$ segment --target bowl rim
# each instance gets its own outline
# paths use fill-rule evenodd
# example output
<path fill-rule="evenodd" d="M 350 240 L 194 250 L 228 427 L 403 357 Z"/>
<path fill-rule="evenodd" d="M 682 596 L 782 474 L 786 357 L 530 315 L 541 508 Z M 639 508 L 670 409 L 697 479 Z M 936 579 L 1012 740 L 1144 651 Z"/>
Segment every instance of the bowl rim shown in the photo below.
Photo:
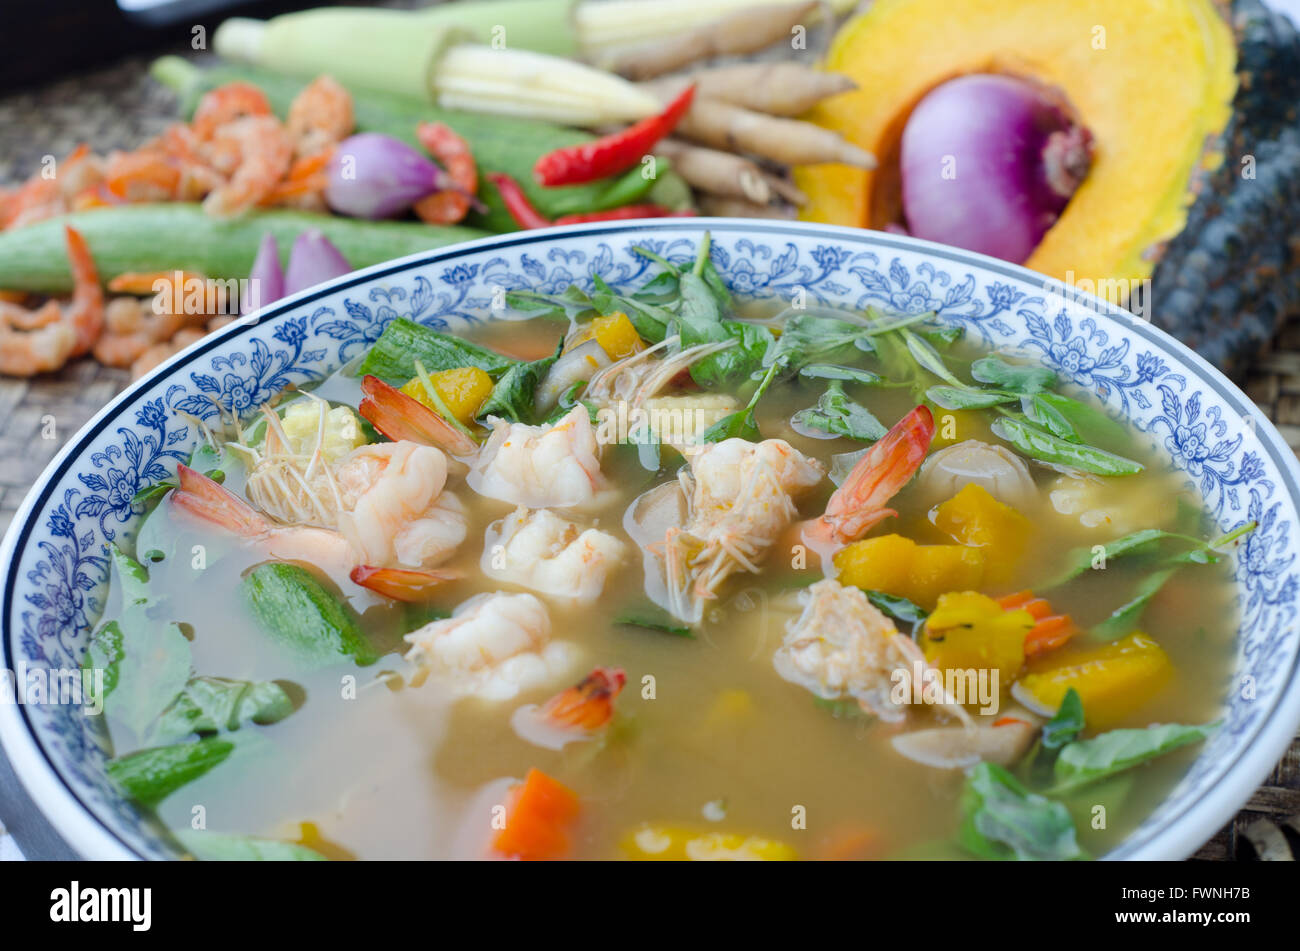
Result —
<path fill-rule="evenodd" d="M 692 217 L 575 224 L 488 236 L 392 259 L 307 288 L 235 321 L 176 354 L 117 394 L 66 441 L 28 490 L 0 544 L 0 655 L 11 670 L 10 627 L 20 549 L 32 532 L 34 512 L 48 502 L 53 486 L 88 442 L 141 393 L 200 356 L 255 327 L 288 314 L 317 299 L 382 278 L 473 253 L 592 236 L 638 233 L 700 234 L 704 232 L 815 238 L 922 254 L 1042 288 L 1108 318 L 1178 360 L 1242 418 L 1250 420 L 1262 448 L 1280 471 L 1286 499 L 1300 512 L 1300 461 L 1271 422 L 1240 388 L 1196 352 L 1147 320 L 1060 280 L 999 259 L 913 237 L 853 227 L 807 222 L 711 217 Z M 1300 725 L 1300 655 L 1296 656 L 1273 712 L 1244 741 L 1220 783 L 1207 793 L 1189 801 L 1127 859 L 1185 858 L 1223 826 L 1240 808 L 1277 763 Z M 24 788 L 52 826 L 76 852 L 91 860 L 144 859 L 101 820 L 61 778 L 48 752 L 39 743 L 23 704 L 0 703 L 0 745 Z"/>

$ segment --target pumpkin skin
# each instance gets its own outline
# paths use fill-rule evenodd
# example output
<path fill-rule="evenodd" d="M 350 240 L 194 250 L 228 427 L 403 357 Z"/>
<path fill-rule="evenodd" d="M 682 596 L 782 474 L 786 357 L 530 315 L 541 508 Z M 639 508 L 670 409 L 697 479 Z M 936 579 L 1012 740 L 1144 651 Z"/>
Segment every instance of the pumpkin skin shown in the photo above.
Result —
<path fill-rule="evenodd" d="M 898 142 L 911 110 L 930 89 L 958 75 L 1001 71 L 1045 83 L 1062 93 L 1094 138 L 1094 163 L 1089 175 L 1024 265 L 1119 303 L 1128 303 L 1229 371 L 1239 371 L 1300 299 L 1288 241 L 1300 220 L 1300 130 L 1295 115 L 1300 79 L 1300 42 L 1288 21 L 1252 0 L 1238 0 L 1229 11 L 1208 0 L 880 0 L 839 29 L 825 66 L 854 77 L 859 89 L 824 101 L 809 117 L 880 157 L 880 168 L 869 172 L 835 164 L 796 169 L 796 182 L 810 197 L 802 217 L 843 225 L 880 228 L 899 220 Z M 1244 156 L 1253 155 L 1254 180 L 1242 178 Z"/>

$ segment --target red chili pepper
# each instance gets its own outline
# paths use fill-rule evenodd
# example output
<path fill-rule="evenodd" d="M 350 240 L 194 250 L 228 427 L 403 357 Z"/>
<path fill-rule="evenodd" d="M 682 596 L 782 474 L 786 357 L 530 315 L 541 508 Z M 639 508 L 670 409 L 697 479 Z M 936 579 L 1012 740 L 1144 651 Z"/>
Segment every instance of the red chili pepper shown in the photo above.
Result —
<path fill-rule="evenodd" d="M 508 212 L 522 230 L 551 226 L 552 222 L 540 213 L 530 202 L 517 181 L 503 173 L 488 173 L 486 177 L 497 187 Z"/>
<path fill-rule="evenodd" d="M 633 204 L 606 210 L 565 215 L 556 219 L 554 224 L 559 225 L 646 218 L 692 216 L 696 213 L 692 210 L 672 211 L 658 204 Z"/>
<path fill-rule="evenodd" d="M 625 171 L 638 163 L 658 141 L 670 133 L 688 110 L 696 88 L 692 84 L 675 98 L 662 113 L 644 119 L 621 131 L 587 143 L 559 149 L 540 157 L 534 167 L 533 174 L 538 183 L 550 187 L 587 183 Z"/>

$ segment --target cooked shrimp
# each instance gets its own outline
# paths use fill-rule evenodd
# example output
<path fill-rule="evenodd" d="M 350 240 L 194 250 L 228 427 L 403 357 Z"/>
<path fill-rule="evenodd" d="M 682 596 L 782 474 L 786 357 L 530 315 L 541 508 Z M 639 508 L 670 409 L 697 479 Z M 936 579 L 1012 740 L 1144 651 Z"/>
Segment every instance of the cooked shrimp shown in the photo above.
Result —
<path fill-rule="evenodd" d="M 861 590 L 841 585 L 835 580 L 822 580 L 799 593 L 804 610 L 789 626 L 773 663 L 781 678 L 803 687 L 826 700 L 854 699 L 862 709 L 890 723 L 904 719 L 913 690 L 913 678 L 927 666 L 920 648 L 875 607 Z M 972 720 L 963 708 L 945 695 L 941 705 L 968 725 Z"/>
<path fill-rule="evenodd" d="M 470 486 L 481 495 L 529 508 L 570 507 L 590 505 L 607 486 L 599 466 L 599 448 L 586 406 L 579 404 L 553 425 L 532 426 L 491 418 L 493 432 L 473 463 L 468 479 Z"/>
<path fill-rule="evenodd" d="M 591 737 L 609 723 L 614 713 L 614 702 L 626 683 L 626 672 L 620 668 L 597 667 L 578 684 L 561 691 L 541 706 L 530 704 L 516 710 L 511 719 L 511 725 L 521 738 L 543 748 L 559 750 L 571 742 Z"/>
<path fill-rule="evenodd" d="M 0 301 L 0 375 L 28 376 L 60 369 L 68 360 L 84 354 L 92 348 L 103 329 L 104 319 L 103 297 L 93 259 L 83 237 L 70 226 L 65 226 L 65 241 L 74 283 L 72 302 L 66 306 L 51 300 L 33 312 L 16 304 Z"/>
<path fill-rule="evenodd" d="M 616 537 L 594 528 L 581 529 L 577 524 L 544 509 L 534 511 L 522 507 L 489 527 L 481 563 L 482 570 L 490 577 L 522 586 L 546 595 L 583 604 L 592 603 L 601 595 L 607 577 L 623 558 L 624 546 Z"/>
<path fill-rule="evenodd" d="M 251 82 L 235 81 L 223 85 L 204 94 L 195 110 L 191 125 L 196 136 L 201 139 L 211 139 L 219 128 L 243 117 L 271 116 L 272 111 L 269 101 L 263 92 Z"/>
<path fill-rule="evenodd" d="M 446 124 L 434 122 L 420 122 L 416 131 L 417 139 L 443 167 L 454 184 L 455 189 L 443 189 L 416 202 L 413 209 L 424 222 L 432 224 L 453 224 L 462 220 L 469 211 L 478 187 L 477 165 L 467 143 Z"/>
<path fill-rule="evenodd" d="M 204 198 L 203 207 L 208 213 L 218 217 L 232 217 L 248 211 L 265 198 L 289 170 L 294 148 L 281 124 L 273 116 L 249 116 L 219 127 L 213 134 L 208 154 L 212 166 L 230 178 Z"/>
<path fill-rule="evenodd" d="M 134 297 L 119 297 L 110 301 L 105 310 L 105 331 L 94 345 L 93 352 L 95 359 L 106 366 L 117 367 L 130 367 L 149 347 L 169 341 L 185 324 L 185 317 L 166 310 L 159 312 L 151 308 L 146 302 Z"/>
<path fill-rule="evenodd" d="M 337 528 L 297 524 L 283 527 L 207 477 L 182 466 L 178 467 L 179 488 L 171 495 L 172 503 L 194 516 L 228 530 L 271 557 L 309 561 L 322 567 L 340 584 L 346 579 L 390 597 L 393 589 L 401 589 L 409 600 L 416 600 L 441 583 L 459 576 L 454 573 L 430 569 L 447 558 L 465 535 L 464 516 L 456 499 L 418 484 L 418 474 L 436 471 L 438 463 L 428 457 L 439 451 L 406 443 L 361 448 L 388 451 L 389 458 L 358 460 L 342 483 L 334 482 L 337 491 L 349 493 L 338 500 L 341 506 L 363 502 L 367 511 L 384 524 L 368 525 L 363 533 L 342 518 L 351 510 L 335 512 Z M 416 513 L 407 524 L 393 521 L 397 510 L 402 509 Z M 441 495 L 418 511 L 413 498 Z M 375 564 L 370 561 L 375 554 L 389 559 Z"/>
<path fill-rule="evenodd" d="M 315 156 L 328 151 L 351 134 L 355 126 L 353 103 L 350 93 L 330 76 L 322 75 L 311 82 L 293 100 L 287 116 L 287 131 L 294 144 L 294 155 L 300 159 Z"/>
<path fill-rule="evenodd" d="M 580 650 L 570 642 L 551 640 L 551 621 L 543 603 L 532 594 L 509 594 L 497 592 L 478 595 L 458 606 L 450 618 L 434 621 L 404 636 L 412 646 L 405 657 L 409 662 L 449 678 L 454 692 L 472 694 L 488 700 L 508 700 L 521 691 L 552 682 L 575 667 Z"/>
<path fill-rule="evenodd" d="M 337 527 L 367 565 L 395 565 L 418 568 L 431 567 L 446 560 L 466 537 L 467 518 L 460 500 L 445 490 L 448 460 L 439 450 L 410 443 L 393 442 L 362 446 L 346 456 L 334 473 L 345 506 L 337 513 Z"/>
<path fill-rule="evenodd" d="M 825 473 L 821 465 L 778 438 L 755 443 L 736 438 L 700 447 L 690 458 L 689 468 L 679 472 L 679 485 L 661 487 L 642 497 L 658 496 L 653 507 L 669 516 L 658 521 L 646 511 L 643 519 L 640 499 L 629 512 L 629 530 L 645 547 L 648 594 L 679 618 L 692 624 L 702 619 L 705 601 L 714 598 L 724 581 L 738 571 L 757 572 L 770 547 L 797 516 L 794 498 L 819 483 Z"/>
<path fill-rule="evenodd" d="M 104 180 L 109 191 L 119 199 L 130 202 L 160 202 L 173 200 L 179 190 L 182 174 L 180 168 L 161 152 L 146 148 L 132 152 L 115 152 L 110 155 L 105 166 Z"/>
<path fill-rule="evenodd" d="M 91 153 L 87 145 L 83 143 L 75 148 L 62 162 L 52 166 L 53 175 L 43 170 L 29 179 L 7 196 L 0 219 L 0 228 L 18 227 L 60 215 L 79 206 L 78 199 L 82 194 L 96 190 L 102 180 L 102 164 L 100 159 Z"/>
<path fill-rule="evenodd" d="M 478 444 L 463 431 L 455 427 L 442 417 L 411 397 L 374 376 L 364 376 L 361 387 L 363 396 L 357 411 L 382 434 L 396 441 L 404 440 L 437 447 L 455 456 L 468 456 L 478 451 Z"/>
<path fill-rule="evenodd" d="M 824 516 L 803 525 L 803 537 L 809 545 L 823 555 L 861 537 L 880 521 L 897 513 L 885 506 L 911 478 L 925 459 L 934 431 L 933 416 L 923 404 L 910 411 L 861 457 L 829 501 Z"/>

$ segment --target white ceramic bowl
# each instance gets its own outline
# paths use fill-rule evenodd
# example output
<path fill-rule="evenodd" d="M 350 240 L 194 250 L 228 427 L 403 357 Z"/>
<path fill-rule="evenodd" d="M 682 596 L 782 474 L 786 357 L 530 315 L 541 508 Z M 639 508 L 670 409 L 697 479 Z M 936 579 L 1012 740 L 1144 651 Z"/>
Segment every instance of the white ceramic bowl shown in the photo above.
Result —
<path fill-rule="evenodd" d="M 238 322 L 186 350 L 125 391 L 71 439 L 37 482 L 12 524 L 0 552 L 0 642 L 4 666 L 77 668 L 104 592 L 106 542 L 130 533 L 139 513 L 131 501 L 138 489 L 170 474 L 197 443 L 197 431 L 178 410 L 204 419 L 216 415 L 215 403 L 244 414 L 286 386 L 319 378 L 363 350 L 396 315 L 451 332 L 485 318 L 499 289 L 532 288 L 558 292 L 574 282 L 589 287 L 594 273 L 618 287 L 634 287 L 654 273 L 654 266 L 630 249 L 639 244 L 671 259 L 692 259 L 704 230 L 712 232 L 714 261 L 733 290 L 743 295 L 806 295 L 806 301 L 859 306 L 871 303 L 906 312 L 933 310 L 980 342 L 1035 350 L 1061 377 L 1095 393 L 1116 417 L 1129 421 L 1187 477 L 1225 531 L 1253 518 L 1260 524 L 1240 548 L 1236 569 L 1241 615 L 1235 675 L 1223 684 L 1224 722 L 1171 795 L 1108 857 L 1184 858 L 1218 830 L 1244 802 L 1277 761 L 1300 723 L 1300 631 L 1296 626 L 1299 468 L 1292 452 L 1247 397 L 1194 353 L 1133 315 L 1005 262 L 904 237 L 819 225 L 724 219 L 686 219 L 576 226 L 511 234 L 432 251 L 361 271 L 277 303 L 254 322 Z M 68 704 L 0 705 L 0 740 L 18 775 L 57 831 L 87 858 L 165 857 L 171 854 L 150 823 L 105 779 L 105 747 L 92 719 Z"/>

